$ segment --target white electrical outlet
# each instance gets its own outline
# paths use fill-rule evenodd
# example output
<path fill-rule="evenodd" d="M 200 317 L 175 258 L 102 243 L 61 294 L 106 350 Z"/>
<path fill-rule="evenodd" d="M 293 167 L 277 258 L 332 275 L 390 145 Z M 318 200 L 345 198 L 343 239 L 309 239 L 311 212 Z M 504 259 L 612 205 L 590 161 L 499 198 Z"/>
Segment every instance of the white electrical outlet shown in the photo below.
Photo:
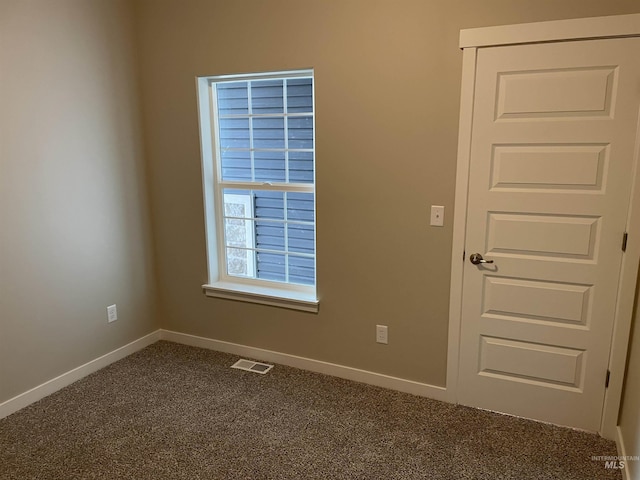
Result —
<path fill-rule="evenodd" d="M 444 206 L 431 205 L 430 226 L 444 226 Z"/>
<path fill-rule="evenodd" d="M 112 305 L 108 306 L 107 309 L 108 323 L 110 323 L 117 320 L 118 319 L 116 303 Z"/>
<path fill-rule="evenodd" d="M 376 341 L 377 343 L 388 344 L 388 327 L 384 325 L 376 325 Z"/>

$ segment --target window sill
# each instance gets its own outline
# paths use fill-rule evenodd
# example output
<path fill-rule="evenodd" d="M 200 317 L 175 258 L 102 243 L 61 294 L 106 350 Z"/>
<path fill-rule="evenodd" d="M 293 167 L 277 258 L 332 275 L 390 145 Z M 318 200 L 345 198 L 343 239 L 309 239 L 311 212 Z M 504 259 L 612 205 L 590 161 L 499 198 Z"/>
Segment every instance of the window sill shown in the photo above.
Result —
<path fill-rule="evenodd" d="M 315 295 L 302 292 L 288 291 L 280 289 L 249 285 L 224 282 L 216 282 L 216 283 L 202 285 L 205 296 L 267 305 L 314 313 L 318 313 L 319 307 L 319 302 Z"/>

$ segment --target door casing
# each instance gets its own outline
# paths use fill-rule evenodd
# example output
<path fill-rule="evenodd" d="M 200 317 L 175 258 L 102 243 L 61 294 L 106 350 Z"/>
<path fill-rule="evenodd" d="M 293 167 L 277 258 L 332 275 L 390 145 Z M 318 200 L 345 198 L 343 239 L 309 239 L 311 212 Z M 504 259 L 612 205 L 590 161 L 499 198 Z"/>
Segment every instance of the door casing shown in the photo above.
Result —
<path fill-rule="evenodd" d="M 457 402 L 457 388 L 459 364 L 461 316 L 462 308 L 464 252 L 466 236 L 467 208 L 472 125 L 477 53 L 479 48 L 520 44 L 640 36 L 640 14 L 588 18 L 461 30 L 459 47 L 463 50 L 463 66 L 459 128 L 455 204 L 454 211 L 447 372 L 447 392 L 450 402 Z M 613 336 L 609 360 L 610 382 L 605 394 L 603 414 L 599 432 L 603 437 L 614 440 L 617 436 L 617 421 L 621 403 L 629 337 L 633 313 L 640 254 L 640 234 L 630 233 L 625 254 L 623 255 L 616 306 Z M 640 153 L 640 123 L 637 129 L 633 166 L 631 196 L 626 228 L 626 232 L 640 232 L 640 171 L 638 164 Z"/>

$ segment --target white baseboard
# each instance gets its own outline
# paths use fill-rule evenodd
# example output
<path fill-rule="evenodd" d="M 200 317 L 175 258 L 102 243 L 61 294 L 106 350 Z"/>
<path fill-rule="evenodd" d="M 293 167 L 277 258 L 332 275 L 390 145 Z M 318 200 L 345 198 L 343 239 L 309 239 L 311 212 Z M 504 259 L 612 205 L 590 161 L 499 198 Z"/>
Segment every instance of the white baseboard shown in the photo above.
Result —
<path fill-rule="evenodd" d="M 622 474 L 623 480 L 634 480 L 640 478 L 640 462 L 634 461 L 625 461 L 625 468 L 621 470 Z M 627 453 L 622 432 L 618 425 L 616 428 L 616 437 L 615 439 L 617 448 L 617 452 L 619 457 L 625 457 L 629 455 L 636 455 L 631 453 Z"/>
<path fill-rule="evenodd" d="M 157 330 L 149 334 L 117 349 L 69 371 L 10 399 L 0 404 L 0 418 L 3 418 L 49 395 L 102 368 L 158 341 L 161 337 L 161 331 Z"/>
<path fill-rule="evenodd" d="M 450 402 L 449 396 L 446 388 L 422 383 L 340 365 L 298 356 L 197 336 L 166 330 L 161 330 L 161 339 L 191 346 L 199 347 L 252 358 L 258 360 L 276 363 L 310 371 L 377 386 L 443 401 Z"/>

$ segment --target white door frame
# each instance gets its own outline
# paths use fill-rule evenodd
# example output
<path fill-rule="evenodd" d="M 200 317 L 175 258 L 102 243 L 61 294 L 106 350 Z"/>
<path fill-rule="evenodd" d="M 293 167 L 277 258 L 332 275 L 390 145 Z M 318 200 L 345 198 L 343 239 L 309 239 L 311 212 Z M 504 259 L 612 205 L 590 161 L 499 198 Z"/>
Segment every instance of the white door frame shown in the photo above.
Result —
<path fill-rule="evenodd" d="M 459 363 L 461 318 L 463 291 L 463 253 L 465 248 L 471 139 L 477 48 L 503 45 L 640 36 L 640 14 L 588 18 L 460 30 L 460 47 L 463 51 L 463 63 L 454 215 L 447 370 L 447 392 L 450 402 L 457 402 L 457 390 Z M 630 234 L 626 251 L 623 256 L 609 363 L 610 382 L 605 394 L 604 407 L 599 433 L 606 438 L 615 440 L 617 435 L 617 422 L 621 401 L 628 346 L 640 259 L 640 234 Z M 633 181 L 626 232 L 640 232 L 640 171 L 638 164 L 640 153 L 640 128 L 639 124 L 634 157 Z"/>

